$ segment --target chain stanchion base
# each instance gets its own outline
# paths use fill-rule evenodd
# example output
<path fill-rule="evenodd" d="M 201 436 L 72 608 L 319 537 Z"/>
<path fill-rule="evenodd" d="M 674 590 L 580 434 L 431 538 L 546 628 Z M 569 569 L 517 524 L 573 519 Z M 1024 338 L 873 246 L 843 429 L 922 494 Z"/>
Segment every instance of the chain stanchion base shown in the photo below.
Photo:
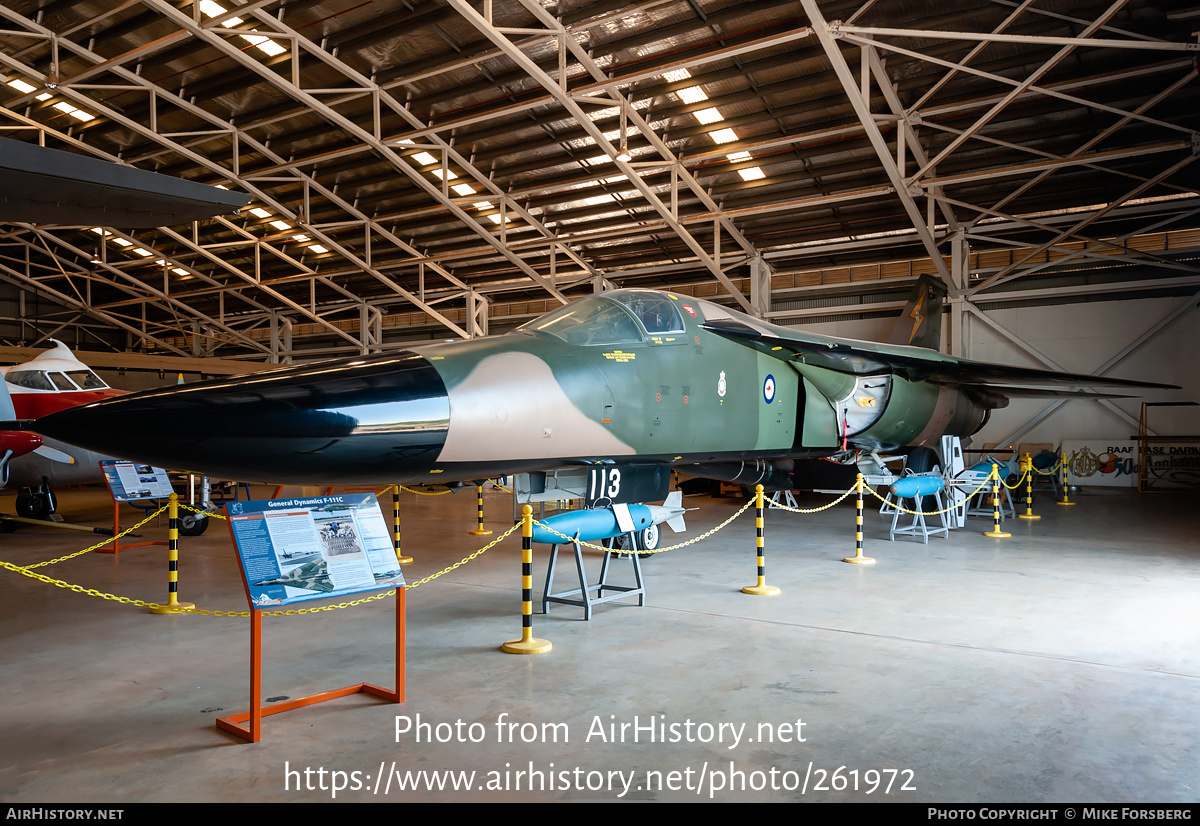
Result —
<path fill-rule="evenodd" d="M 1062 506 L 1073 506 L 1077 504 L 1077 503 L 1063 500 L 1065 501 L 1057 501 L 1055 504 Z"/>
<path fill-rule="evenodd" d="M 1021 514 L 1016 517 L 1020 519 L 1031 520 L 1036 520 L 1041 518 L 1041 516 L 1036 514 Z"/>
<path fill-rule="evenodd" d="M 859 553 L 852 557 L 843 558 L 842 561 L 846 563 L 868 565 L 876 564 L 876 560 L 877 559 L 863 556 Z"/>
<path fill-rule="evenodd" d="M 758 585 L 746 586 L 741 589 L 743 593 L 754 595 L 777 595 L 782 592 L 778 587 L 764 584 L 756 584 Z"/>
<path fill-rule="evenodd" d="M 1006 532 L 1000 531 L 997 529 L 993 529 L 995 530 L 989 532 L 985 532 L 981 535 L 997 538 L 1007 538 L 1011 537 L 1011 534 Z"/>
<path fill-rule="evenodd" d="M 512 654 L 535 654 L 549 652 L 552 648 L 552 644 L 549 640 L 534 638 L 509 641 L 505 643 L 501 646 L 501 651 Z"/>
<path fill-rule="evenodd" d="M 398 564 L 404 565 L 405 564 L 409 564 L 413 562 L 415 558 L 408 556 L 399 556 L 398 554 L 397 558 Z"/>
<path fill-rule="evenodd" d="M 486 529 L 474 529 L 467 532 L 471 535 L 481 536 L 492 535 L 493 531 Z"/>
<path fill-rule="evenodd" d="M 188 612 L 196 607 L 194 603 L 177 601 L 173 594 L 168 603 L 164 605 L 160 605 L 150 608 L 149 612 L 153 614 L 166 614 L 183 613 Z"/>

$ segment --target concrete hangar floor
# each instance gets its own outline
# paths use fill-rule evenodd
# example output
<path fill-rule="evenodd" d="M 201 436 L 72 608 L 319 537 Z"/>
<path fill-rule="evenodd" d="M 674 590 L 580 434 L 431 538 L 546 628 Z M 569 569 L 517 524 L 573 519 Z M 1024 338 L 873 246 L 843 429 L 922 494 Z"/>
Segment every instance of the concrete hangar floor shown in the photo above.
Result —
<path fill-rule="evenodd" d="M 265 718 L 263 742 L 249 745 L 214 728 L 214 718 L 248 708 L 248 619 L 162 615 L 50 586 L 6 570 L 0 622 L 5 701 L 0 707 L 0 798 L 6 803 L 193 801 L 326 801 L 373 801 L 634 801 L 1187 802 L 1200 798 L 1200 548 L 1195 495 L 1084 490 L 1074 508 L 1054 507 L 1049 494 L 1038 497 L 1039 522 L 1005 521 L 1010 540 L 981 536 L 991 525 L 975 518 L 948 539 L 887 541 L 887 521 L 867 508 L 866 553 L 880 560 L 871 569 L 842 563 L 855 547 L 853 502 L 811 516 L 767 512 L 767 581 L 783 589 L 778 597 L 749 596 L 739 589 L 755 582 L 753 510 L 707 540 L 644 562 L 649 603 L 600 605 L 589 623 L 570 605 L 534 615 L 534 634 L 553 642 L 553 651 L 535 656 L 504 655 L 497 646 L 520 636 L 519 543 L 510 539 L 476 560 L 408 593 L 407 703 L 394 705 L 361 694 Z M 362 607 L 266 620 L 263 698 L 298 697 L 362 681 L 391 685 L 393 627 L 390 600 Z M 404 538 L 409 582 L 441 570 L 485 543 L 466 532 L 474 526 L 475 498 L 468 489 L 449 496 L 403 496 Z M 40 571 L 105 592 L 162 602 L 166 594 L 166 549 L 151 547 L 74 559 Z M 217 523 L 202 537 L 181 540 L 180 598 L 210 610 L 246 609 L 226 527 Z M 32 528 L 3 536 L 0 559 L 24 566 L 88 546 L 87 535 Z M 99 491 L 67 491 L 60 509 L 77 521 L 101 526 L 112 506 Z M 736 500 L 688 497 L 690 537 L 735 513 Z M 490 490 L 486 495 L 487 526 L 498 534 L 511 523 L 511 498 Z M 534 586 L 540 596 L 548 548 L 535 545 Z M 808 508 L 830 499 L 813 493 L 800 500 Z M 588 553 L 589 577 L 596 578 L 600 560 Z M 165 537 L 165 522 L 144 534 Z"/>

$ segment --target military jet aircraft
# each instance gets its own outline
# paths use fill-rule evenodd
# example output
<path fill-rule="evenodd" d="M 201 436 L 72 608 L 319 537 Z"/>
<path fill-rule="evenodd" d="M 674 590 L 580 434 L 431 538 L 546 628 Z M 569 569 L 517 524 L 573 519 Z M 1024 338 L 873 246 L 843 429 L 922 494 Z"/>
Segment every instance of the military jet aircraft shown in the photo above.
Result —
<path fill-rule="evenodd" d="M 147 391 L 54 413 L 37 421 L 37 432 L 83 447 L 160 466 L 237 479 L 320 484 L 441 483 L 569 467 L 588 468 L 596 500 L 657 502 L 665 492 L 666 466 L 707 477 L 780 489 L 793 487 L 797 460 L 827 456 L 850 462 L 867 452 L 935 445 L 943 434 L 969 436 L 986 424 L 989 413 L 1015 396 L 1104 395 L 1069 390 L 1081 385 L 1099 388 L 1171 388 L 1161 384 L 995 365 L 959 359 L 922 347 L 839 339 L 765 322 L 705 300 L 645 289 L 623 289 L 586 296 L 506 334 L 471 340 L 417 345 L 396 353 L 329 360 L 270 372 Z M 913 319 L 928 324 L 941 313 L 929 305 Z"/>

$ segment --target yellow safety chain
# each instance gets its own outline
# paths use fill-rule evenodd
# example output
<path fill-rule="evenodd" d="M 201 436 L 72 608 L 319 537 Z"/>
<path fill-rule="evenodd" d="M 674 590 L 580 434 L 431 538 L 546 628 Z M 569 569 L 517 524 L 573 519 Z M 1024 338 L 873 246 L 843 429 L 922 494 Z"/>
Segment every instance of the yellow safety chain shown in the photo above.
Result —
<path fill-rule="evenodd" d="M 999 479 L 999 483 L 1010 490 L 1017 490 L 1025 480 L 1029 474 L 1026 470 L 1019 479 L 1011 486 L 1006 483 L 1003 479 Z"/>
<path fill-rule="evenodd" d="M 178 502 L 177 505 L 179 508 L 188 510 L 200 514 L 205 514 L 205 515 L 220 519 L 227 519 L 227 516 L 217 511 L 207 511 L 182 502 Z"/>
<path fill-rule="evenodd" d="M 945 514 L 957 509 L 960 503 L 954 504 L 944 509 L 931 512 L 917 511 L 908 510 L 897 503 L 889 502 L 886 497 L 882 497 L 875 491 L 873 487 L 865 486 L 865 489 L 869 491 L 871 495 L 878 499 L 889 507 L 907 514 L 914 515 L 928 516 Z M 965 497 L 963 501 L 967 501 L 984 490 L 986 488 L 990 488 L 990 483 L 992 480 L 991 474 L 981 485 Z M 918 494 L 919 497 L 933 494 Z"/>
<path fill-rule="evenodd" d="M 163 608 L 161 604 L 123 597 L 55 579 L 33 572 L 31 569 L 67 559 L 95 549 L 106 543 L 101 543 L 96 546 L 56 560 L 23 567 L 0 560 L 1 567 L 57 587 L 116 602 L 149 608 Z M 262 611 L 263 616 L 287 616 L 328 611 L 363 604 L 394 595 L 395 589 L 351 601 L 317 607 L 276 611 Z M 410 589 L 437 578 L 475 559 L 513 533 L 521 524 L 517 523 L 484 547 L 439 572 L 408 585 Z M 240 617 L 250 617 L 250 611 L 224 611 L 195 608 L 176 609 L 174 613 L 184 613 L 217 616 Z M 108 541 L 123 536 L 165 510 L 166 506 L 136 525 Z"/>
<path fill-rule="evenodd" d="M 1041 475 L 1052 475 L 1066 463 L 1066 457 L 1060 457 L 1057 463 L 1051 468 L 1047 470 L 1041 470 L 1036 467 L 1032 468 L 1035 472 Z"/>
<path fill-rule="evenodd" d="M 437 573 L 417 581 L 407 587 L 414 588 L 424 583 L 428 582 L 449 572 L 473 560 L 506 538 L 522 526 L 519 521 L 491 542 L 475 552 L 450 566 Z"/>
<path fill-rule="evenodd" d="M 837 498 L 828 504 L 811 509 L 805 509 L 793 508 L 773 501 L 768 499 L 764 500 L 764 506 L 769 509 L 779 509 L 796 513 L 806 514 L 817 513 L 835 506 L 855 492 L 857 486 L 854 486 Z"/>
<path fill-rule="evenodd" d="M 85 549 L 52 560 L 36 563 L 25 567 L 27 570 L 52 565 L 96 550 L 114 541 L 131 533 L 144 525 L 152 519 L 167 510 L 169 506 L 164 505 L 156 511 L 147 515 L 146 518 L 122 532 L 106 539 L 97 544 Z"/>
<path fill-rule="evenodd" d="M 93 546 L 56 559 L 25 566 L 0 561 L 0 567 L 63 589 L 120 603 L 149 608 L 163 608 L 161 604 L 111 594 L 58 580 L 36 573 L 33 569 L 52 565 L 93 551 L 136 530 L 169 508 L 164 505 L 130 528 Z M 724 521 L 707 532 L 675 545 L 652 550 L 624 550 L 620 552 L 647 555 L 680 549 L 704 540 L 726 527 L 756 503 L 752 497 L 737 511 Z M 320 607 L 260 612 L 266 616 L 289 616 L 327 611 L 359 605 L 392 596 L 397 592 L 391 590 L 355 600 Z M 436 573 L 408 585 L 410 589 L 431 581 L 475 559 L 508 537 L 522 525 L 518 522 L 477 551 Z M 812 509 L 799 509 L 772 502 L 770 507 L 803 514 L 815 513 L 834 507 L 856 490 L 856 485 L 828 504 Z M 175 610 L 180 613 L 233 617 L 249 617 L 250 611 L 225 611 L 190 608 Z M 224 514 L 200 509 L 185 503 L 177 503 L 182 508 L 214 518 L 227 519 Z M 575 542 L 573 538 L 534 519 L 534 524 L 568 542 Z M 890 505 L 900 511 L 915 515 L 938 515 L 955 509 L 956 505 L 940 511 L 928 512 L 911 511 L 897 505 Z M 582 541 L 579 545 L 605 552 L 614 552 L 613 548 Z M 430 493 L 412 490 L 403 486 L 391 486 L 420 495 L 442 495 L 453 489 Z M 965 498 L 969 499 L 989 487 L 990 477 Z M 1026 471 L 1013 487 L 999 481 L 1011 490 L 1015 490 L 1028 475 Z M 873 488 L 867 488 L 872 495 L 887 503 Z M 1065 456 L 1056 467 L 1045 475 L 1056 470 L 1066 461 Z"/>
<path fill-rule="evenodd" d="M 583 541 L 579 541 L 578 545 L 606 552 L 631 553 L 641 555 L 647 555 L 665 552 L 682 548 L 707 538 L 725 527 L 742 514 L 755 503 L 755 499 L 752 498 L 735 513 L 723 522 L 705 533 L 676 545 L 652 550 L 641 550 L 619 549 L 598 545 Z M 575 542 L 574 538 L 558 531 L 534 519 L 532 523 L 571 543 Z"/>
<path fill-rule="evenodd" d="M 443 495 L 454 491 L 449 488 L 445 490 L 437 492 L 425 492 L 414 490 L 404 486 L 400 486 L 402 490 L 418 495 L 433 496 Z"/>

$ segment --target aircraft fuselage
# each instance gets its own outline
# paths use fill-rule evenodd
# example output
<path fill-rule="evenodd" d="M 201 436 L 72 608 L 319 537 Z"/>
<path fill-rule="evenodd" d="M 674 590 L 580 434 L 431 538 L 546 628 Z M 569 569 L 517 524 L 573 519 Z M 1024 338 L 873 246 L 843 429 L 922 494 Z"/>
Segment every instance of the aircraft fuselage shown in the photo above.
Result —
<path fill-rule="evenodd" d="M 447 482 L 606 460 L 632 460 L 687 464 L 830 455 L 850 447 L 931 444 L 945 432 L 964 436 L 978 428 L 987 414 L 958 388 L 933 385 L 886 373 L 863 377 L 783 358 L 704 328 L 707 320 L 745 318 L 711 302 L 645 290 L 625 290 L 588 297 L 503 336 L 416 346 L 398 353 L 333 360 L 263 374 L 149 391 L 60 413 L 39 424 L 39 430 L 77 444 L 151 464 L 230 478 L 324 484 Z"/>

